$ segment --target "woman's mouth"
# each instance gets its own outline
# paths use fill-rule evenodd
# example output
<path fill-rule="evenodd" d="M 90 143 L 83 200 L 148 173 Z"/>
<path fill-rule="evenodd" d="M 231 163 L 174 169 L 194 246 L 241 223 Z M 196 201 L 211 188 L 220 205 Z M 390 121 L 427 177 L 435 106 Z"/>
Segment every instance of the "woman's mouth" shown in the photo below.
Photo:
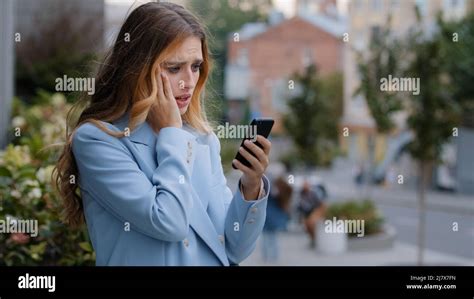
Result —
<path fill-rule="evenodd" d="M 186 94 L 184 95 L 183 95 L 175 97 L 177 104 L 179 108 L 183 108 L 186 107 L 189 103 L 191 99 L 191 95 L 190 94 Z"/>

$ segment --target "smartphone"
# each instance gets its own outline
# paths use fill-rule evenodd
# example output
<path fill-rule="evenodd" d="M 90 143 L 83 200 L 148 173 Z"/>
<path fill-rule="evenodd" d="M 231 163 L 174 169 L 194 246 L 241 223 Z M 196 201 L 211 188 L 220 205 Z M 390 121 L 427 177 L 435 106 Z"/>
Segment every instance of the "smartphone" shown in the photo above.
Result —
<path fill-rule="evenodd" d="M 270 118 L 257 118 L 252 120 L 250 124 L 250 128 L 249 132 L 253 132 L 254 136 L 248 136 L 241 141 L 241 146 L 248 150 L 248 149 L 244 144 L 245 140 L 252 140 L 255 144 L 261 148 L 263 148 L 261 144 L 256 141 L 256 135 L 261 135 L 266 138 L 268 138 L 274 124 L 274 120 Z M 238 151 L 234 159 L 239 161 L 247 167 L 251 167 L 251 165 Z M 237 169 L 233 164 L 232 162 L 232 168 Z M 248 151 L 254 156 L 253 152 Z"/>

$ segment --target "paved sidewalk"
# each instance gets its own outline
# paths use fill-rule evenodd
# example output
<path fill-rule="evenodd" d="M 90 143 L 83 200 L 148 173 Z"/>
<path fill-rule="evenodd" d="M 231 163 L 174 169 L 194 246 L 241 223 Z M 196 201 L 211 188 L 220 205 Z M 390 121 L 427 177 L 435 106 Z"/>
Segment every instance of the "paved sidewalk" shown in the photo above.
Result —
<path fill-rule="evenodd" d="M 432 210 L 463 214 L 474 215 L 474 198 L 470 198 L 466 196 L 446 195 L 439 192 L 428 191 L 426 195 L 426 208 Z M 374 187 L 368 192 L 368 196 L 374 200 L 377 203 L 414 208 L 418 208 L 418 199 L 415 192 L 405 190 L 398 188 L 387 189 L 382 187 Z M 340 200 L 357 198 L 363 197 L 364 193 L 350 188 L 341 189 L 337 184 L 328 184 L 328 188 L 332 199 Z"/>
<path fill-rule="evenodd" d="M 320 254 L 314 249 L 309 249 L 308 244 L 308 240 L 303 232 L 286 232 L 279 235 L 280 257 L 278 263 L 265 263 L 262 258 L 261 245 L 261 240 L 259 240 L 256 248 L 252 254 L 240 265 L 243 266 L 412 266 L 416 266 L 417 250 L 416 246 L 396 241 L 392 249 L 381 250 L 359 251 L 349 252 L 339 255 L 329 256 Z M 469 259 L 446 254 L 427 249 L 425 251 L 425 265 L 458 266 L 474 266 L 474 261 Z"/>
<path fill-rule="evenodd" d="M 406 189 L 399 186 L 394 186 L 390 188 L 386 188 L 379 186 L 372 186 L 359 188 L 353 183 L 353 179 L 350 170 L 336 169 L 324 171 L 317 171 L 316 175 L 322 179 L 327 189 L 331 201 L 337 201 L 357 198 L 361 198 L 367 195 L 377 203 L 414 208 L 418 208 L 418 199 L 416 190 Z M 454 193 L 426 190 L 426 209 L 432 210 L 462 214 L 474 215 L 474 196 L 470 195 L 462 195 Z M 233 170 L 226 175 L 228 184 L 233 192 L 236 190 L 237 182 L 240 176 L 240 172 Z M 297 173 L 292 173 L 296 178 L 300 175 Z"/>
<path fill-rule="evenodd" d="M 418 208 L 418 197 L 417 190 L 413 187 L 404 186 L 396 184 L 388 188 L 376 185 L 359 187 L 355 185 L 352 172 L 346 165 L 339 165 L 329 170 L 320 170 L 316 172 L 316 175 L 321 178 L 327 187 L 330 199 L 333 200 L 340 200 L 358 198 L 366 196 L 372 198 L 375 202 L 380 203 L 414 208 Z M 428 189 L 426 191 L 426 208 L 431 210 L 474 215 L 474 195 L 465 195 L 456 193 L 444 192 Z"/>

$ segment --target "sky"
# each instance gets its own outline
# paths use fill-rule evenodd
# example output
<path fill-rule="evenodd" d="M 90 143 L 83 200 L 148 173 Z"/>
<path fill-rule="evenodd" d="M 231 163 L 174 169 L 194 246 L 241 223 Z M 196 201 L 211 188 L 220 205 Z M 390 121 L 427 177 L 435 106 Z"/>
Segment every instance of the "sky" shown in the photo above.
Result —
<path fill-rule="evenodd" d="M 282 11 L 285 15 L 286 16 L 290 16 L 294 14 L 294 4 L 295 0 L 272 0 L 274 5 L 277 9 Z M 146 2 L 148 1 L 132 0 L 105 0 L 106 3 L 115 4 L 126 4 L 130 5 L 136 1 L 141 2 Z"/>

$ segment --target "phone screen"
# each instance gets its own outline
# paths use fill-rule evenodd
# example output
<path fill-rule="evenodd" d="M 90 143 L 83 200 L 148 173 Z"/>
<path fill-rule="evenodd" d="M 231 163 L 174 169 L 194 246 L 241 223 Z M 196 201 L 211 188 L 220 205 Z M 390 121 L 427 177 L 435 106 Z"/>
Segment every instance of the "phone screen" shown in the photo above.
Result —
<path fill-rule="evenodd" d="M 250 132 L 254 132 L 254 136 L 249 136 L 243 139 L 240 146 L 247 148 L 244 144 L 244 140 L 251 140 L 258 146 L 261 148 L 263 147 L 256 140 L 256 135 L 260 135 L 266 138 L 268 137 L 274 124 L 274 120 L 270 118 L 259 118 L 253 120 L 250 125 L 253 129 L 249 130 Z M 251 167 L 251 165 L 238 151 L 235 158 L 235 159 L 239 161 L 247 167 Z M 233 169 L 237 169 L 233 164 L 232 165 Z M 251 151 L 248 152 L 255 156 Z"/>

